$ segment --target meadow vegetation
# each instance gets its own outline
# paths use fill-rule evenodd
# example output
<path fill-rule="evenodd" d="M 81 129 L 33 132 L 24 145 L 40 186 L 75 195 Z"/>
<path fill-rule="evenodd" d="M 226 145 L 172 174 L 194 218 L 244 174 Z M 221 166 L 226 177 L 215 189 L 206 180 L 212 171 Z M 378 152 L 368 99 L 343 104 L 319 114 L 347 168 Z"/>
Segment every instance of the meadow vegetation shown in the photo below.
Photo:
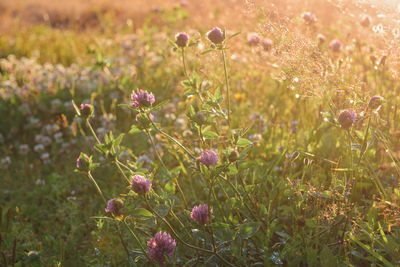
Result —
<path fill-rule="evenodd" d="M 89 3 L 17 0 L 0 4 L 0 199 L 0 266 L 368 266 L 400 266 L 400 196 L 399 185 L 400 131 L 398 123 L 399 83 L 399 29 L 396 5 L 366 1 L 334 0 L 238 1 L 135 1 L 136 8 L 127 2 L 103 1 L 95 8 Z"/>

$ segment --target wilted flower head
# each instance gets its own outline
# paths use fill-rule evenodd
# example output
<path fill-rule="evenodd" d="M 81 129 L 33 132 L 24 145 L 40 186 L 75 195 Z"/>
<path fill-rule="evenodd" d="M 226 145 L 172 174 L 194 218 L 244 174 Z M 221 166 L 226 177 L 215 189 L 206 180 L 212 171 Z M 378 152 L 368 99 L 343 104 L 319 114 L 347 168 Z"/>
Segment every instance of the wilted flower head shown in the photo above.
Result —
<path fill-rule="evenodd" d="M 80 106 L 81 113 L 84 118 L 87 118 L 93 115 L 93 106 L 89 104 L 84 103 L 83 102 Z"/>
<path fill-rule="evenodd" d="M 202 204 L 202 205 L 194 206 L 191 212 L 191 218 L 196 221 L 200 224 L 208 224 L 209 222 L 208 204 Z M 212 208 L 210 211 L 210 216 L 212 213 Z"/>
<path fill-rule="evenodd" d="M 148 92 L 148 91 L 140 89 L 137 89 L 137 91 L 132 91 L 131 98 L 133 102 L 132 102 L 131 106 L 135 108 L 143 107 L 147 107 L 151 105 L 155 102 L 155 98 L 153 94 Z"/>
<path fill-rule="evenodd" d="M 151 181 L 140 175 L 133 175 L 132 178 L 131 185 L 132 189 L 135 193 L 142 194 L 146 193 L 150 191 L 152 185 Z"/>
<path fill-rule="evenodd" d="M 361 21 L 361 25 L 364 27 L 369 27 L 371 23 L 371 21 L 372 21 L 370 16 L 366 15 L 364 15 Z"/>
<path fill-rule="evenodd" d="M 316 22 L 317 20 L 316 16 L 314 16 L 316 15 L 310 12 L 304 12 L 302 15 L 302 17 L 305 23 L 310 24 L 312 24 Z"/>
<path fill-rule="evenodd" d="M 267 38 L 265 38 L 264 40 L 263 38 L 262 45 L 264 50 L 267 51 L 271 50 L 273 46 L 273 41 L 271 39 Z"/>
<path fill-rule="evenodd" d="M 219 159 L 217 155 L 214 151 L 209 150 L 205 150 L 201 155 L 200 160 L 201 163 L 208 167 L 215 165 L 219 162 Z"/>
<path fill-rule="evenodd" d="M 123 201 L 121 199 L 117 198 L 111 198 L 107 203 L 107 207 L 105 208 L 105 212 L 109 212 L 111 213 L 118 214 L 119 212 L 123 207 Z"/>
<path fill-rule="evenodd" d="M 183 32 L 176 34 L 175 37 L 175 41 L 178 46 L 179 47 L 184 48 L 182 47 L 187 47 L 189 42 L 189 35 L 187 33 Z"/>
<path fill-rule="evenodd" d="M 348 129 L 355 123 L 357 119 L 357 115 L 354 111 L 350 110 L 345 110 L 341 112 L 338 118 L 338 120 L 342 128 L 347 130 Z"/>
<path fill-rule="evenodd" d="M 253 45 L 254 46 L 259 44 L 261 39 L 260 35 L 259 34 L 255 32 L 250 32 L 252 33 L 248 33 L 247 38 L 247 42 L 249 45 Z"/>
<path fill-rule="evenodd" d="M 331 41 L 329 45 L 329 48 L 334 52 L 340 52 L 342 49 L 342 43 L 337 39 L 335 39 Z"/>
<path fill-rule="evenodd" d="M 176 242 L 169 234 L 159 231 L 161 232 L 156 233 L 154 237 L 149 240 L 148 243 L 147 253 L 148 253 L 150 258 L 162 266 L 165 266 L 165 256 L 166 254 L 169 258 L 173 258 L 173 256 L 174 250 L 176 246 Z"/>
<path fill-rule="evenodd" d="M 381 96 L 376 96 L 378 95 L 371 97 L 370 102 L 369 100 L 368 108 L 374 110 L 380 107 L 382 104 L 384 100 L 385 99 Z"/>
<path fill-rule="evenodd" d="M 219 44 L 222 43 L 225 38 L 224 34 L 220 28 L 216 27 L 214 28 L 208 32 L 207 33 L 207 37 L 211 42 L 215 44 Z"/>

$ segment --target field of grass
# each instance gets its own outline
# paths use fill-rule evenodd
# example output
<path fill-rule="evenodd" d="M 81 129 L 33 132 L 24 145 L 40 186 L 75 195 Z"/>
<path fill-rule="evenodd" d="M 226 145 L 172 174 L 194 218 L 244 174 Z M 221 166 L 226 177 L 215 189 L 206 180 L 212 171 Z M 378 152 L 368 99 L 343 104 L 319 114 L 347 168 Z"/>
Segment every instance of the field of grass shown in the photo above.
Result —
<path fill-rule="evenodd" d="M 400 266 L 400 128 L 398 124 L 400 60 L 398 15 L 400 8 L 394 3 L 342 0 L 301 0 L 145 1 L 95 1 L 5 0 L 0 5 L 0 266 L 380 266 Z"/>

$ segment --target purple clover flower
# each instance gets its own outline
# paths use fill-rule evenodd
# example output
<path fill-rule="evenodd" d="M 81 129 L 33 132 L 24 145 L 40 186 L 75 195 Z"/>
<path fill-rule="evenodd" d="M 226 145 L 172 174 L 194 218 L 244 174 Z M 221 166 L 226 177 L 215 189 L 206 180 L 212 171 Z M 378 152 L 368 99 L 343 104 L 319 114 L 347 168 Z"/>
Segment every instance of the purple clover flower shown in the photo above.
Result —
<path fill-rule="evenodd" d="M 105 212 L 110 213 L 119 214 L 119 212 L 123 207 L 123 201 L 121 199 L 117 198 L 111 198 L 107 203 L 107 207 L 105 208 Z"/>
<path fill-rule="evenodd" d="M 224 34 L 220 28 L 216 27 L 215 27 L 207 33 L 207 37 L 212 43 L 216 44 L 220 44 L 224 41 L 225 37 Z"/>
<path fill-rule="evenodd" d="M 79 157 L 77 158 L 76 165 L 77 169 L 81 170 L 88 166 L 88 164 L 90 160 L 90 158 L 86 155 L 87 154 L 81 153 Z"/>
<path fill-rule="evenodd" d="M 176 34 L 175 37 L 175 41 L 178 46 L 179 47 L 184 48 L 182 47 L 187 47 L 189 42 L 189 35 L 187 33 L 183 32 Z"/>
<path fill-rule="evenodd" d="M 341 52 L 343 47 L 341 42 L 337 39 L 335 39 L 330 42 L 329 47 L 332 51 L 338 53 L 336 52 Z"/>
<path fill-rule="evenodd" d="M 341 112 L 338 118 L 338 120 L 342 128 L 346 130 L 350 128 L 356 121 L 357 119 L 357 115 L 354 111 L 350 110 L 345 110 Z"/>
<path fill-rule="evenodd" d="M 302 15 L 302 17 L 305 23 L 309 24 L 313 24 L 318 21 L 317 20 L 316 15 L 310 12 L 304 12 Z"/>
<path fill-rule="evenodd" d="M 161 232 L 156 233 L 154 237 L 149 240 L 147 244 L 148 244 L 147 253 L 148 253 L 150 258 L 162 266 L 165 266 L 165 256 L 166 254 L 169 258 L 173 258 L 174 248 L 175 250 L 176 245 L 176 241 L 168 234 L 160 231 Z"/>
<path fill-rule="evenodd" d="M 271 50 L 273 46 L 273 41 L 271 39 L 267 38 L 265 38 L 264 40 L 263 38 L 262 45 L 264 50 L 267 51 Z"/>
<path fill-rule="evenodd" d="M 140 175 L 135 175 L 133 176 L 132 177 L 131 186 L 133 191 L 136 193 L 140 194 L 144 194 L 150 191 L 152 185 L 151 181 Z"/>
<path fill-rule="evenodd" d="M 261 38 L 259 34 L 255 32 L 250 32 L 252 33 L 248 33 L 247 38 L 247 43 L 252 46 L 255 46 L 259 44 L 261 40 Z"/>
<path fill-rule="evenodd" d="M 80 106 L 81 113 L 83 117 L 87 118 L 91 116 L 92 116 L 93 112 L 93 106 L 90 104 L 84 103 L 83 102 Z"/>
<path fill-rule="evenodd" d="M 211 150 L 204 150 L 200 157 L 200 162 L 206 166 L 209 167 L 217 164 L 219 161 L 218 155 L 213 151 Z"/>
<path fill-rule="evenodd" d="M 376 95 L 376 96 L 371 97 L 371 98 L 369 102 L 368 107 L 373 110 L 378 109 L 382 104 L 384 100 L 385 99 L 381 96 Z"/>
<path fill-rule="evenodd" d="M 209 218 L 208 205 L 206 204 L 201 204 L 203 205 L 194 206 L 191 212 L 191 218 L 196 221 L 200 224 L 204 225 L 205 224 L 209 224 Z M 211 208 L 210 213 L 211 216 L 213 212 Z"/>
<path fill-rule="evenodd" d="M 132 91 L 131 98 L 133 102 L 132 102 L 131 106 L 135 108 L 146 107 L 150 106 L 151 105 L 155 102 L 155 98 L 153 94 L 148 92 L 148 91 L 140 89 L 137 89 L 135 93 L 135 91 Z"/>

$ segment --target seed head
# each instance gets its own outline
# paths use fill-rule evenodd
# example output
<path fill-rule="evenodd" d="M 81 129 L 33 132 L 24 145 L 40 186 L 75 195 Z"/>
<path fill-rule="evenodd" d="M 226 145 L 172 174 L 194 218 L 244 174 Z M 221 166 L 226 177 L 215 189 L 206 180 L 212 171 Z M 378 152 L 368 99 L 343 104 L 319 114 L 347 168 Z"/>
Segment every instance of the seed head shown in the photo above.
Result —
<path fill-rule="evenodd" d="M 165 256 L 166 254 L 169 258 L 173 258 L 174 248 L 175 250 L 176 245 L 176 241 L 168 234 L 160 231 L 161 232 L 156 233 L 154 237 L 149 240 L 147 244 L 148 244 L 147 253 L 148 253 L 150 258 L 162 266 L 165 266 Z"/>

